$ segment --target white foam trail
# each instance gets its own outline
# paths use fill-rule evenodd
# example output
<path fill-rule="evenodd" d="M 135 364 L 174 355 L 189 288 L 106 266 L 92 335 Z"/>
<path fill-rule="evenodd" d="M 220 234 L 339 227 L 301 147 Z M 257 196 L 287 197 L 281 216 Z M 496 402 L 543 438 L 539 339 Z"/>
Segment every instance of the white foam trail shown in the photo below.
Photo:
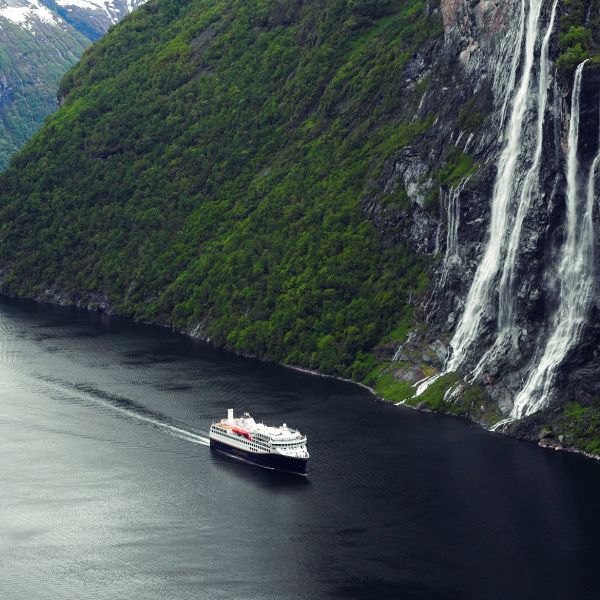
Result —
<path fill-rule="evenodd" d="M 93 400 L 111 409 L 143 422 L 148 423 L 165 431 L 174 437 L 196 444 L 208 446 L 210 442 L 208 438 L 195 433 L 167 423 L 155 418 L 150 417 L 122 407 L 116 406 L 111 403 L 90 395 Z"/>
<path fill-rule="evenodd" d="M 208 446 L 210 442 L 208 438 L 178 427 L 148 416 L 137 413 L 134 411 L 119 407 L 109 402 L 91 396 L 94 401 L 137 420 L 151 424 L 165 431 L 174 437 L 200 445 Z"/>
<path fill-rule="evenodd" d="M 554 0 L 548 25 L 542 43 L 540 54 L 540 65 L 537 94 L 537 120 L 535 146 L 533 160 L 524 181 L 519 200 L 517 214 L 510 234 L 508 246 L 504 259 L 501 277 L 498 292 L 498 331 L 496 339 L 493 345 L 484 355 L 472 373 L 474 378 L 479 376 L 487 364 L 499 354 L 514 346 L 516 342 L 514 279 L 517 255 L 520 246 L 523 222 L 531 207 L 536 184 L 538 184 L 543 150 L 544 130 L 544 123 L 548 101 L 548 90 L 550 83 L 551 73 L 549 57 L 549 45 L 555 22 L 558 0 Z"/>
<path fill-rule="evenodd" d="M 84 392 L 80 390 L 73 390 L 68 388 L 69 394 L 78 396 L 86 400 L 90 400 L 105 407 L 135 419 L 152 425 L 163 430 L 174 437 L 196 444 L 206 446 L 210 445 L 210 440 L 206 437 L 185 429 L 170 424 L 153 417 L 116 405 L 93 394 Z M 49 380 L 45 380 L 47 385 L 52 385 L 64 394 L 64 388 L 56 383 Z"/>
<path fill-rule="evenodd" d="M 525 56 L 520 81 L 512 103 L 512 108 L 507 127 L 503 149 L 500 156 L 491 207 L 490 229 L 485 250 L 469 291 L 462 316 L 451 342 L 452 354 L 446 368 L 449 372 L 458 370 L 466 359 L 468 350 L 479 334 L 482 318 L 490 304 L 491 287 L 499 269 L 503 247 L 509 224 L 508 220 L 510 201 L 513 195 L 516 169 L 522 148 L 522 137 L 526 122 L 527 103 L 535 55 L 535 51 L 542 0 L 530 0 L 525 39 Z M 515 52 L 519 53 L 519 48 L 515 48 Z"/>
<path fill-rule="evenodd" d="M 600 160 L 600 147 L 590 169 L 585 188 L 585 202 L 581 199 L 580 168 L 578 152 L 581 85 L 586 60 L 576 69 L 571 102 L 571 115 L 568 140 L 567 177 L 567 237 L 563 247 L 558 272 L 558 279 L 560 287 L 559 304 L 551 322 L 552 328 L 542 356 L 536 367 L 532 370 L 524 387 L 515 398 L 512 416 L 516 418 L 531 414 L 544 407 L 548 402 L 558 367 L 578 340 L 585 321 L 594 285 L 593 265 L 594 249 L 593 209 L 595 197 L 595 176 Z"/>

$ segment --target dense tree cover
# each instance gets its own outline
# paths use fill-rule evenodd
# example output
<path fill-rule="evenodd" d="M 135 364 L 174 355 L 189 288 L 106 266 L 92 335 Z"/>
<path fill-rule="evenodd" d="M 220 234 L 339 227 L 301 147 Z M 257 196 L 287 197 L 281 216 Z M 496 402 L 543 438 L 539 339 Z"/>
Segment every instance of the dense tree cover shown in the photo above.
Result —
<path fill-rule="evenodd" d="M 361 203 L 368 181 L 379 173 L 383 161 L 424 133 L 434 121 L 435 114 L 419 122 L 411 119 L 423 91 L 406 83 L 402 70 L 417 48 L 443 34 L 438 15 L 428 15 L 422 0 L 161 0 L 148 3 L 92 47 L 61 83 L 62 107 L 16 158 L 0 180 L 0 253 L 5 291 L 39 298 L 58 290 L 89 300 L 95 293 L 109 298 L 114 310 L 137 319 L 194 329 L 229 348 L 259 356 L 362 378 L 372 366 L 366 351 L 403 321 L 409 291 L 424 286 L 424 265 L 403 247 L 386 248 L 377 231 L 362 215 Z"/>
<path fill-rule="evenodd" d="M 563 13 L 560 20 L 560 38 L 559 43 L 561 53 L 557 61 L 557 66 L 562 73 L 570 76 L 577 66 L 584 60 L 589 59 L 595 64 L 600 66 L 600 2 L 596 0 L 563 0 Z"/>

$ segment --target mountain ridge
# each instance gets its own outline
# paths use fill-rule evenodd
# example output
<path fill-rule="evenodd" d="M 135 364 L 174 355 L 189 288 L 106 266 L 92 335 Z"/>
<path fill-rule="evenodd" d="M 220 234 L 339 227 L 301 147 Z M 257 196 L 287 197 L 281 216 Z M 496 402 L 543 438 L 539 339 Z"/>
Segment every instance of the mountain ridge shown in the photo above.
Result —
<path fill-rule="evenodd" d="M 126 14 L 142 3 L 138 0 L 113 0 L 102 2 L 98 0 L 0 0 L 0 99 L 0 169 L 6 166 L 11 156 L 38 129 L 45 117 L 57 109 L 56 92 L 60 80 L 66 71 L 73 66 L 92 41 L 97 39 Z"/>

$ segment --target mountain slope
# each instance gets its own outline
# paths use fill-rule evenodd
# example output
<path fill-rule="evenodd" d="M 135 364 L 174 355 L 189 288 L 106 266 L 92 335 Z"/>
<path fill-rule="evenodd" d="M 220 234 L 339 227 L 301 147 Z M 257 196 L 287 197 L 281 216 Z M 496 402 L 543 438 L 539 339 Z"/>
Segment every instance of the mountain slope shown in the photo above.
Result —
<path fill-rule="evenodd" d="M 2 263 L 7 266 L 3 286 L 12 293 L 34 296 L 59 293 L 73 299 L 110 303 L 113 310 L 139 318 L 196 329 L 220 344 L 260 356 L 347 374 L 367 368 L 354 359 L 403 320 L 409 288 L 421 286 L 420 263 L 401 247 L 388 247 L 362 215 L 361 200 L 368 172 L 430 127 L 435 115 L 412 118 L 419 99 L 419 82 L 411 82 L 412 93 L 397 93 L 406 83 L 402 74 L 413 53 L 441 35 L 439 18 L 428 16 L 421 2 L 358 3 L 332 2 L 324 9 L 319 2 L 233 2 L 225 11 L 217 1 L 161 1 L 143 7 L 99 42 L 61 84 L 62 107 L 18 157 L 2 181 Z"/>
<path fill-rule="evenodd" d="M 87 45 L 87 40 L 37 0 L 0 0 L 0 169 L 7 160 L 36 130 L 43 119 L 56 108 L 56 93 L 57 83 L 65 72 L 75 63 Z"/>
<path fill-rule="evenodd" d="M 105 310 L 185 330 L 242 353 L 313 368 L 366 382 L 391 401 L 468 417 L 490 427 L 511 418 L 510 432 L 544 443 L 600 454 L 600 314 L 597 212 L 600 154 L 600 10 L 594 0 L 532 0 L 498 3 L 463 0 L 392 0 L 274 1 L 161 0 L 143 6 L 93 47 L 61 82 L 61 108 L 21 152 L 0 180 L 0 261 L 4 293 Z"/>
<path fill-rule="evenodd" d="M 57 109 L 56 94 L 58 83 L 66 71 L 74 65 L 90 42 L 100 37 L 107 29 L 140 4 L 139 0 L 112 0 L 104 2 L 93 0 L 0 0 L 0 170 L 7 164 L 10 157 L 39 127 L 45 117 Z"/>
<path fill-rule="evenodd" d="M 95 41 L 105 34 L 109 27 L 117 23 L 136 8 L 147 0 L 40 0 L 91 41 Z"/>

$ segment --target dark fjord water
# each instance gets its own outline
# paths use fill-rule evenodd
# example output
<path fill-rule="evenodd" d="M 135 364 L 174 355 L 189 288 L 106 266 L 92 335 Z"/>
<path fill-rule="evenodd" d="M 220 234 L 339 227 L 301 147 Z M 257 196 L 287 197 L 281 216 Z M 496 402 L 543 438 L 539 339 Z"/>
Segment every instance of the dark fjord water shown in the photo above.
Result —
<path fill-rule="evenodd" d="M 227 355 L 162 330 L 75 312 L 0 301 L 0 597 L 4 599 L 276 599 L 371 598 L 376 599 L 597 598 L 600 580 L 600 465 L 578 457 L 544 451 L 535 446 L 490 434 L 462 421 L 417 413 L 376 402 L 361 388 Z M 285 420 L 308 434 L 312 459 L 310 477 L 302 478 L 262 470 L 211 453 L 204 438 L 211 421 L 223 415 L 230 405 L 238 411 L 249 409 L 268 422 Z"/>

